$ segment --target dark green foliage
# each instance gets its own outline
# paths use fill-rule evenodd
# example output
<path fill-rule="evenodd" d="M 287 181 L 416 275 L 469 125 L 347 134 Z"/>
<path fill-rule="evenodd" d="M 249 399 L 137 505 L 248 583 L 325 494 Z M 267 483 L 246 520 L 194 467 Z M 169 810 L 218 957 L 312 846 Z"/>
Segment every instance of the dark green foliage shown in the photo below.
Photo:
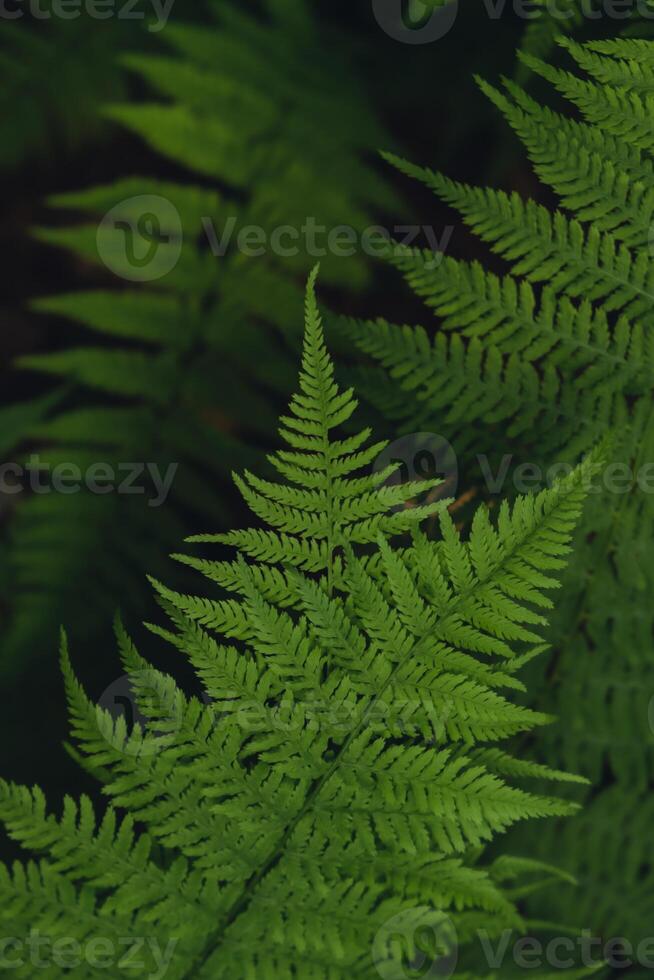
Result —
<path fill-rule="evenodd" d="M 460 182 L 387 153 L 394 167 L 430 188 L 476 235 L 471 261 L 389 246 L 389 258 L 438 320 L 439 329 L 349 320 L 345 330 L 376 366 L 355 369 L 359 389 L 398 434 L 430 430 L 446 434 L 458 451 L 463 495 L 450 510 L 437 481 L 396 485 L 374 465 L 384 447 L 350 426 L 355 397 L 337 387 L 310 281 L 300 387 L 281 423 L 285 449 L 259 460 L 294 374 L 305 275 L 333 229 L 370 227 L 399 208 L 373 151 L 390 143 L 371 106 L 378 68 L 362 81 L 360 50 L 347 32 L 332 32 L 304 0 L 265 0 L 255 12 L 224 1 L 210 4 L 212 24 L 171 23 L 161 36 L 129 37 L 113 24 L 99 33 L 54 21 L 48 42 L 22 23 L 3 69 L 8 139 L 2 162 L 12 168 L 46 146 L 67 148 L 109 124 L 142 153 L 158 155 L 162 178 L 131 177 L 50 198 L 59 214 L 35 235 L 77 261 L 86 289 L 39 296 L 31 306 L 49 319 L 55 340 L 16 362 L 31 385 L 50 382 L 52 394 L 2 410 L 4 458 L 88 468 L 148 463 L 173 475 L 170 496 L 154 509 L 147 495 L 68 493 L 3 495 L 4 671 L 47 653 L 62 620 L 88 663 L 104 664 L 98 635 L 119 602 L 132 619 L 151 602 L 142 577 L 146 568 L 170 623 L 150 626 L 149 641 L 185 655 L 203 688 L 195 699 L 143 659 L 119 624 L 119 649 L 146 727 L 133 729 L 88 699 L 63 656 L 77 761 L 102 782 L 112 805 L 99 820 L 89 799 L 66 799 L 62 819 L 48 815 L 42 791 L 1 784 L 0 814 L 13 840 L 44 860 L 0 873 L 0 914 L 21 936 L 35 928 L 76 939 L 148 935 L 163 948 L 175 940 L 169 977 L 377 977 L 376 936 L 398 914 L 429 930 L 447 916 L 461 944 L 460 977 L 490 976 L 472 941 L 480 928 L 495 937 L 504 929 L 648 937 L 654 906 L 648 830 L 652 811 L 651 612 L 654 443 L 652 341 L 654 170 L 654 49 L 650 42 L 626 39 L 579 44 L 567 37 L 583 20 L 576 4 L 563 19 L 544 13 L 525 30 L 516 81 L 481 86 L 524 144 L 545 190 L 538 200 Z M 570 466 L 571 474 L 548 490 L 499 503 L 485 494 L 475 455 Z M 341 258 L 327 251 L 322 276 L 332 295 L 349 305 L 373 280 L 361 253 Z M 610 446 L 618 492 L 592 497 L 573 551 L 569 543 L 590 481 L 598 476 L 598 441 Z M 129 230 L 143 218 L 143 197 L 155 198 L 156 259 L 135 262 Z M 224 549 L 219 559 L 178 554 L 174 572 L 164 562 L 190 525 L 214 527 L 193 542 Z M 252 527 L 232 531 L 227 475 L 232 468 Z M 398 947 L 382 946 L 386 976 L 405 976 Z M 252 225 L 265 254 L 248 257 L 235 239 Z M 307 220 L 324 235 L 317 250 L 307 246 Z M 554 100 L 544 106 L 520 86 L 525 82 Z M 66 71 L 51 87 L 53 50 Z M 232 238 L 223 255 L 211 253 L 226 228 Z M 490 269 L 475 258 L 485 245 L 495 253 Z M 409 953 L 437 954 L 425 937 Z M 551 780 L 562 783 L 561 800 L 548 796 Z M 552 107 L 563 100 L 579 111 L 566 115 Z M 95 976 L 83 965 L 65 975 Z M 403 105 L 399 84 L 388 104 Z M 549 593 L 566 574 L 555 604 Z"/>
<path fill-rule="evenodd" d="M 508 193 L 464 186 L 442 175 L 396 161 L 401 169 L 429 184 L 504 261 L 510 271 L 500 277 L 475 264 L 408 251 L 396 260 L 412 286 L 440 318 L 440 331 L 372 323 L 352 325 L 356 338 L 407 394 L 376 399 L 408 428 L 461 433 L 461 445 L 488 451 L 493 445 L 524 460 L 549 463 L 574 459 L 606 432 L 613 435 L 613 491 L 594 498 L 554 622 L 552 668 L 538 689 L 537 706 L 553 711 L 561 719 L 538 745 L 536 758 L 584 773 L 596 788 L 574 832 L 554 826 L 541 835 L 525 837 L 533 854 L 555 856 L 582 882 L 581 898 L 537 897 L 530 906 L 534 914 L 571 922 L 600 934 L 638 939 L 648 936 L 654 907 L 649 826 L 653 744 L 648 713 L 652 689 L 652 550 L 654 511 L 650 487 L 654 448 L 651 316 L 654 264 L 652 260 L 654 44 L 640 39 L 585 44 L 561 41 L 584 75 L 552 68 L 528 55 L 524 62 L 581 110 L 581 120 L 544 108 L 509 81 L 500 89 L 481 84 L 523 141 L 538 174 L 561 201 L 557 211 Z"/>
<path fill-rule="evenodd" d="M 99 822 L 89 799 L 66 800 L 61 820 L 48 814 L 42 791 L 2 784 L 0 815 L 13 839 L 43 858 L 0 874 L 0 914 L 17 938 L 32 930 L 78 941 L 143 937 L 172 953 L 167 978 L 371 978 L 403 968 L 404 950 L 375 938 L 394 915 L 413 915 L 413 926 L 435 926 L 447 912 L 463 948 L 482 922 L 491 935 L 504 928 L 524 928 L 511 896 L 510 882 L 526 873 L 551 875 L 552 869 L 533 861 L 502 858 L 491 864 L 482 855 L 486 844 L 517 820 L 573 813 L 576 806 L 521 788 L 531 778 L 576 779 L 511 757 L 493 744 L 551 719 L 515 703 L 519 669 L 542 650 L 541 634 L 586 491 L 599 460 L 590 459 L 553 489 L 503 505 L 494 523 L 483 506 L 477 511 L 467 542 L 460 537 L 442 501 L 405 506 L 412 497 L 428 495 L 438 481 L 389 486 L 394 467 L 371 474 L 370 465 L 383 446 L 369 444 L 369 430 L 340 438 L 337 431 L 357 407 L 352 391 L 339 389 L 324 341 L 311 280 L 307 294 L 304 351 L 298 390 L 280 424 L 285 447 L 270 459 L 280 478 L 274 483 L 247 472 L 238 486 L 263 526 L 205 538 L 237 549 L 228 560 L 194 562 L 224 594 L 214 599 L 180 595 L 156 583 L 171 620 L 169 628 L 151 627 L 188 657 L 203 684 L 203 700 L 187 697 L 171 678 L 143 661 L 120 624 L 117 629 L 121 656 L 147 727 L 132 729 L 89 700 L 74 675 L 64 643 L 63 663 L 73 734 L 87 765 L 101 773 L 111 805 Z M 441 538 L 430 541 L 419 528 L 427 516 L 440 521 Z M 96 974 L 83 963 L 67 973 L 79 978 Z M 437 952 L 416 933 L 414 951 Z M 47 959 L 42 976 L 60 976 Z M 13 973 L 31 976 L 27 962 Z M 133 975 L 148 976 L 151 962 Z"/>
<path fill-rule="evenodd" d="M 17 167 L 34 158 L 47 158 L 52 152 L 69 153 L 87 141 L 99 138 L 107 128 L 97 111 L 102 102 L 123 97 L 126 93 L 125 73 L 117 63 L 117 55 L 131 37 L 140 37 L 141 31 L 127 28 L 125 22 L 93 20 L 81 13 L 81 19 L 63 20 L 53 15 L 50 20 L 31 21 L 26 4 L 18 4 L 15 9 L 22 14 L 17 20 L 2 19 L 0 26 L 0 102 L 3 124 L 3 137 L 0 152 L 0 167 L 4 170 Z M 40 9 L 45 13 L 52 9 L 50 3 L 42 3 Z"/>
<path fill-rule="evenodd" d="M 325 30 L 310 16 L 307 4 L 269 2 L 264 23 L 226 3 L 214 4 L 217 26 L 170 23 L 157 39 L 159 54 L 131 54 L 122 61 L 154 92 L 147 104 L 113 105 L 105 112 L 191 172 L 187 183 L 137 178 L 53 198 L 50 204 L 88 216 L 90 223 L 37 230 L 40 240 L 72 250 L 87 264 L 108 264 L 118 277 L 106 288 L 39 298 L 33 305 L 39 312 L 78 323 L 86 332 L 75 347 L 22 357 L 18 367 L 49 374 L 66 386 L 66 399 L 50 417 L 25 433 L 44 464 L 70 463 L 85 471 L 94 462 L 157 464 L 162 472 L 177 464 L 170 496 L 160 508 L 149 508 L 146 496 L 50 495 L 21 499 L 9 529 L 7 576 L 13 579 L 11 607 L 1 661 L 13 669 L 23 656 L 46 649 L 62 620 L 83 636 L 121 602 L 140 610 L 145 599 L 139 580 L 146 566 L 154 572 L 188 525 L 229 524 L 221 480 L 236 458 L 244 464 L 250 451 L 236 450 L 236 441 L 263 442 L 270 438 L 277 399 L 289 390 L 303 294 L 296 278 L 316 261 L 300 247 L 296 258 L 278 254 L 268 245 L 265 255 L 249 257 L 235 246 L 240 230 L 255 224 L 268 238 L 281 223 L 301 230 L 308 218 L 328 230 L 344 224 L 362 230 L 393 197 L 375 171 L 375 149 L 383 137 L 363 97 L 355 69 L 347 63 L 348 38 L 338 39 L 344 64 L 334 76 L 325 53 Z M 162 235 L 184 233 L 180 258 L 163 278 L 154 278 L 155 267 L 138 282 L 122 228 L 97 222 L 114 207 L 118 223 L 137 220 L 143 194 L 164 199 L 156 212 Z M 326 283 L 359 288 L 368 276 L 362 255 L 326 259 L 322 267 Z M 207 223 L 219 239 L 231 227 L 232 243 L 225 256 L 213 255 Z M 177 247 L 175 238 L 156 255 L 156 263 Z M 103 553 L 102 567 L 93 559 Z"/>

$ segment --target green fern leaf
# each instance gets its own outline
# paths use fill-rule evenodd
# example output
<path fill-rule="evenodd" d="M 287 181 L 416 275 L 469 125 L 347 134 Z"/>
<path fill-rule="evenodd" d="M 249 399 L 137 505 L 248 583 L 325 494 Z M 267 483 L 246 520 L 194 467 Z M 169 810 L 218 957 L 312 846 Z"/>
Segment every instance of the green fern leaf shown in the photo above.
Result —
<path fill-rule="evenodd" d="M 188 656 L 205 688 L 204 700 L 186 696 L 171 677 L 148 665 L 118 622 L 118 645 L 144 725 L 129 726 L 89 699 L 73 674 L 65 639 L 61 652 L 73 736 L 88 768 L 103 772 L 110 806 L 99 820 L 89 799 L 66 800 L 60 819 L 48 813 L 42 792 L 6 784 L 0 786 L 0 817 L 12 838 L 43 861 L 0 873 L 1 918 L 11 917 L 14 934 L 34 928 L 56 937 L 67 935 L 83 948 L 102 930 L 111 947 L 148 931 L 148 960 L 165 958 L 167 975 L 180 980 L 207 977 L 373 977 L 380 955 L 389 969 L 402 969 L 402 952 L 382 939 L 388 922 L 398 915 L 437 925 L 446 913 L 464 943 L 481 920 L 492 930 L 522 927 L 511 893 L 519 894 L 522 874 L 557 878 L 556 870 L 532 860 L 480 863 L 480 848 L 518 820 L 574 813 L 576 806 L 512 785 L 505 777 L 568 778 L 513 759 L 491 744 L 550 720 L 505 698 L 499 690 L 527 652 L 537 652 L 549 596 L 570 553 L 569 542 L 598 459 L 590 459 L 551 490 L 503 506 L 495 524 L 479 510 L 468 540 L 461 539 L 442 501 L 387 514 L 400 497 L 380 486 L 385 476 L 365 476 L 373 451 L 362 449 L 368 434 L 340 440 L 334 430 L 355 411 L 353 392 L 338 389 L 314 295 L 315 272 L 307 290 L 305 340 L 299 389 L 282 421 L 282 436 L 292 447 L 292 504 L 272 497 L 272 484 L 249 481 L 254 512 L 291 528 L 276 536 L 279 560 L 202 563 L 197 567 L 232 596 L 227 601 L 185 597 L 159 586 L 173 629 L 152 628 Z M 291 540 L 322 545 L 322 563 L 312 571 L 299 568 Z M 426 515 L 439 515 L 442 537 L 431 542 L 417 526 Z M 415 933 L 414 950 L 436 955 Z M 414 531 L 404 545 L 390 539 L 409 529 Z M 198 614 L 202 608 L 222 611 L 213 617 Z"/>

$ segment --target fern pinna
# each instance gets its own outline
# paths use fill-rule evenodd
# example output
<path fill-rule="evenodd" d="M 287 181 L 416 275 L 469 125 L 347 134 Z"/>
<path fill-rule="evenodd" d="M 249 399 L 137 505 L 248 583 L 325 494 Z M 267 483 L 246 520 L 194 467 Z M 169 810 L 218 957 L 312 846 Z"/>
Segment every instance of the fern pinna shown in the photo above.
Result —
<path fill-rule="evenodd" d="M 105 113 L 189 173 L 177 182 L 130 176 L 110 185 L 54 196 L 52 206 L 79 213 L 81 224 L 37 229 L 41 241 L 69 249 L 84 266 L 85 290 L 35 299 L 33 308 L 61 322 L 61 330 L 80 328 L 79 340 L 58 350 L 24 356 L 17 367 L 47 376 L 64 389 L 60 404 L 36 424 L 15 429 L 16 442 L 24 438 L 45 464 L 74 463 L 84 472 L 94 463 L 154 463 L 164 473 L 177 465 L 169 496 L 159 509 L 149 508 L 145 495 L 54 494 L 21 498 L 10 526 L 4 561 L 12 597 L 5 623 L 0 669 L 14 667 L 35 651 L 46 650 L 64 618 L 83 637 L 107 617 L 117 591 L 131 600 L 130 610 L 141 616 L 146 601 L 140 581 L 144 566 L 161 575 L 165 556 L 191 521 L 229 526 L 224 493 L 230 459 L 244 467 L 251 457 L 243 446 L 271 439 L 276 402 L 293 382 L 291 349 L 297 350 L 302 296 L 301 280 L 315 262 L 298 243 L 298 256 L 289 255 L 285 236 L 281 256 L 270 243 L 274 230 L 290 224 L 299 233 L 308 218 L 324 230 L 346 225 L 364 229 L 393 197 L 368 162 L 382 138 L 342 36 L 330 38 L 343 66 L 337 78 L 332 72 L 325 27 L 317 23 L 304 0 L 267 0 L 263 18 L 241 10 L 233 1 L 210 4 L 216 22 L 206 26 L 175 22 L 150 39 L 150 53 L 130 54 L 124 62 L 151 94 L 145 103 L 112 105 Z M 125 225 L 134 228 L 153 198 L 161 239 L 155 260 L 163 262 L 181 246 L 180 258 L 165 276 L 137 283 L 125 242 Z M 364 283 L 368 265 L 360 254 L 346 260 L 330 255 L 322 265 L 326 282 L 344 288 Z M 239 234 L 255 226 L 266 234 L 265 254 L 247 255 L 237 245 Z M 103 552 L 106 561 L 89 576 L 92 555 Z M 116 224 L 97 223 L 112 209 Z M 100 273 L 109 255 L 113 277 Z"/>
<path fill-rule="evenodd" d="M 536 914 L 562 916 L 596 932 L 639 939 L 648 936 L 654 908 L 649 828 L 654 814 L 651 791 L 654 762 L 648 714 L 654 679 L 651 653 L 654 519 L 650 481 L 654 459 L 654 431 L 651 315 L 654 279 L 651 236 L 654 207 L 654 43 L 628 39 L 581 44 L 560 41 L 587 77 L 525 57 L 526 64 L 581 110 L 581 120 L 540 105 L 509 80 L 502 89 L 480 83 L 525 144 L 539 178 L 553 190 L 562 205 L 556 211 L 512 193 L 462 185 L 441 174 L 396 161 L 403 170 L 429 184 L 508 265 L 512 273 L 498 277 L 481 266 L 445 256 L 436 268 L 431 254 L 406 253 L 397 260 L 412 286 L 441 320 L 438 332 L 377 322 L 352 326 L 361 346 L 382 363 L 389 387 L 377 402 L 409 428 L 449 427 L 456 449 L 490 451 L 494 445 L 519 459 L 549 463 L 574 459 L 606 431 L 614 432 L 613 491 L 595 496 L 555 620 L 555 660 L 537 702 L 560 718 L 536 748 L 549 764 L 578 769 L 604 787 L 584 810 L 584 833 L 554 826 L 535 841 L 538 855 L 555 854 L 583 884 L 582 901 L 551 903 L 543 892 L 530 906 Z M 391 386 L 398 383 L 412 398 L 401 399 Z M 481 484 L 479 471 L 470 478 Z"/>
<path fill-rule="evenodd" d="M 450 916 L 462 945 L 479 929 L 520 928 L 521 919 L 503 882 L 523 872 L 541 872 L 537 862 L 506 858 L 482 865 L 482 846 L 518 820 L 572 813 L 576 806 L 516 786 L 529 778 L 575 779 L 512 757 L 493 743 L 550 719 L 510 699 L 524 688 L 516 672 L 542 649 L 540 633 L 596 461 L 591 458 L 554 488 L 501 507 L 495 527 L 483 507 L 477 512 L 468 541 L 461 540 L 443 501 L 409 504 L 431 492 L 436 481 L 399 485 L 387 482 L 394 468 L 371 474 L 370 465 L 382 447 L 369 442 L 369 430 L 339 438 L 334 431 L 357 407 L 351 390 L 339 390 L 325 345 L 311 279 L 307 295 L 305 342 L 299 388 L 280 424 L 286 447 L 270 459 L 282 480 L 270 482 L 248 472 L 238 482 L 246 501 L 264 525 L 195 540 L 216 541 L 237 551 L 231 561 L 186 560 L 223 588 L 223 598 L 186 597 L 154 583 L 171 618 L 170 628 L 150 627 L 188 656 L 203 685 L 204 698 L 187 697 L 172 679 L 143 661 L 120 624 L 118 646 L 146 727 L 133 727 L 90 701 L 75 678 L 64 643 L 63 664 L 73 733 L 86 766 L 101 775 L 111 806 L 98 824 L 89 799 L 67 799 L 61 819 L 48 815 L 41 791 L 2 784 L 0 815 L 13 839 L 42 855 L 42 861 L 1 871 L 0 914 L 16 938 L 34 930 L 49 938 L 67 937 L 81 948 L 99 935 L 115 947 L 125 937 L 150 937 L 140 957 L 167 950 L 167 978 L 315 978 L 396 976 L 403 956 L 394 943 L 374 941 L 390 918 L 403 912 L 415 915 L 415 952 L 422 946 L 418 929 Z M 419 528 L 426 516 L 439 520 L 442 537 L 431 541 Z M 84 961 L 69 969 L 73 977 L 96 976 Z M 61 975 L 44 958 L 43 977 Z M 14 975 L 31 976 L 27 960 Z"/>

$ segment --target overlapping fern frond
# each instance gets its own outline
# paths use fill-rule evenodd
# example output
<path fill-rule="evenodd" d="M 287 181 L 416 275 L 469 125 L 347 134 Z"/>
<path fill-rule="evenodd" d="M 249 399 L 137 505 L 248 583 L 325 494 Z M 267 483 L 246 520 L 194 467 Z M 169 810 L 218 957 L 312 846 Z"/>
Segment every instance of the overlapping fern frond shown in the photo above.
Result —
<path fill-rule="evenodd" d="M 479 264 L 414 252 L 395 258 L 408 280 L 441 320 L 440 331 L 364 322 L 352 326 L 359 342 L 384 368 L 387 396 L 380 390 L 376 401 L 407 428 L 457 431 L 454 445 L 489 452 L 502 432 L 501 451 L 532 462 L 554 463 L 575 458 L 606 432 L 614 433 L 614 463 L 606 475 L 609 489 L 589 507 L 584 544 L 576 555 L 555 620 L 556 664 L 538 699 L 561 719 L 541 744 L 549 765 L 580 766 L 593 781 L 604 780 L 605 788 L 585 811 L 586 834 L 560 837 L 557 828 L 539 838 L 537 852 L 561 855 L 584 883 L 584 903 L 568 908 L 534 900 L 538 915 L 571 914 L 581 927 L 639 939 L 646 935 L 654 908 L 648 885 L 652 864 L 648 835 L 634 831 L 628 861 L 605 845 L 617 826 L 638 826 L 632 814 L 646 812 L 654 761 L 647 712 L 652 673 L 652 618 L 647 600 L 652 590 L 654 518 L 651 490 L 654 449 L 652 326 L 654 267 L 651 244 L 654 189 L 651 79 L 654 43 L 643 40 L 614 40 L 581 45 L 560 41 L 585 76 L 526 57 L 527 64 L 580 109 L 581 119 L 542 107 L 510 81 L 500 89 L 481 83 L 524 143 L 538 175 L 561 201 L 556 211 L 512 193 L 465 186 L 441 175 L 396 160 L 403 171 L 428 183 L 507 264 L 507 274 L 499 277 Z M 413 401 L 389 390 L 397 382 Z"/>
<path fill-rule="evenodd" d="M 219 496 L 237 438 L 259 443 L 270 438 L 275 400 L 288 391 L 292 376 L 289 349 L 297 349 L 302 293 L 297 281 L 316 261 L 302 246 L 306 221 L 314 222 L 315 249 L 325 249 L 327 231 L 342 225 L 360 228 L 372 223 L 368 213 L 392 199 L 375 172 L 373 153 L 382 136 L 364 99 L 353 62 L 347 63 L 347 38 L 332 38 L 342 68 L 337 77 L 332 70 L 325 27 L 317 25 L 303 0 L 266 4 L 267 21 L 243 12 L 230 3 L 215 4 L 216 23 L 210 28 L 172 22 L 150 41 L 159 45 L 161 54 L 131 54 L 124 62 L 154 93 L 147 104 L 114 105 L 106 112 L 190 172 L 187 184 L 136 178 L 53 198 L 51 205 L 80 213 L 83 224 L 37 230 L 41 241 L 69 249 L 86 264 L 102 269 L 107 259 L 115 275 L 106 288 L 106 271 L 88 291 L 38 298 L 36 310 L 77 323 L 87 332 L 77 347 L 22 358 L 21 368 L 47 373 L 66 387 L 67 398 L 50 419 L 27 433 L 43 464 L 72 463 L 85 473 L 90 463 L 155 463 L 163 473 L 178 466 L 166 505 L 150 509 L 151 485 L 142 496 L 91 495 L 22 497 L 10 529 L 6 572 L 13 580 L 13 613 L 2 645 L 5 664 L 48 646 L 43 641 L 63 618 L 79 624 L 82 635 L 119 594 L 143 601 L 135 574 L 147 563 L 153 571 L 181 535 L 189 514 L 206 522 L 230 521 Z M 159 198 L 156 261 L 165 261 L 183 233 L 180 257 L 165 276 L 137 283 L 125 228 L 138 229 L 140 200 Z M 360 255 L 344 260 L 328 256 L 323 265 L 326 282 L 351 286 L 363 283 L 366 269 Z M 238 235 L 254 225 L 265 234 L 264 255 L 248 256 L 237 245 Z M 287 255 L 287 237 L 281 255 L 270 237 L 275 229 L 288 224 L 298 232 L 298 256 Z M 97 577 L 88 574 L 91 557 L 101 551 L 107 559 Z M 225 255 L 214 254 L 225 232 L 231 235 Z M 97 223 L 114 208 L 114 225 Z"/>
<path fill-rule="evenodd" d="M 0 817 L 15 840 L 42 857 L 40 862 L 1 871 L 0 914 L 17 938 L 30 931 L 76 941 L 83 950 L 98 935 L 113 949 L 131 937 L 149 937 L 138 976 L 147 975 L 155 951 L 165 955 L 168 978 L 268 977 L 372 977 L 404 969 L 403 952 L 391 938 L 396 915 L 411 923 L 410 951 L 437 958 L 468 942 L 482 921 L 487 932 L 522 924 L 504 882 L 544 869 L 534 861 L 503 858 L 488 866 L 480 861 L 480 848 L 518 820 L 571 813 L 576 807 L 521 787 L 524 778 L 574 778 L 512 758 L 494 743 L 549 720 L 514 701 L 520 667 L 542 649 L 541 633 L 596 461 L 591 459 L 553 489 L 502 506 L 495 524 L 481 508 L 464 542 L 441 501 L 392 509 L 426 493 L 436 481 L 392 487 L 388 471 L 369 472 L 379 446 L 369 445 L 369 432 L 339 438 L 338 429 L 357 407 L 352 391 L 339 389 L 325 344 L 311 280 L 307 294 L 305 341 L 299 389 L 280 425 L 286 447 L 271 458 L 281 478 L 273 483 L 248 472 L 238 485 L 264 527 L 207 538 L 237 549 L 233 560 L 196 562 L 227 598 L 194 599 L 156 584 L 171 618 L 171 628 L 151 627 L 186 654 L 203 682 L 203 699 L 186 696 L 173 680 L 144 662 L 119 624 L 119 650 L 146 726 L 132 729 L 89 700 L 73 674 L 65 645 L 63 661 L 73 734 L 90 768 L 101 769 L 111 806 L 100 820 L 87 799 L 66 801 L 61 819 L 49 814 L 41 791 L 4 784 L 0 792 Z M 429 541 L 419 526 L 430 515 L 440 521 L 441 538 Z M 437 936 L 444 916 L 448 916 L 447 950 Z M 60 967 L 45 961 L 42 974 L 53 978 Z M 18 965 L 14 975 L 28 977 L 31 964 Z M 83 962 L 70 975 L 93 976 Z"/>

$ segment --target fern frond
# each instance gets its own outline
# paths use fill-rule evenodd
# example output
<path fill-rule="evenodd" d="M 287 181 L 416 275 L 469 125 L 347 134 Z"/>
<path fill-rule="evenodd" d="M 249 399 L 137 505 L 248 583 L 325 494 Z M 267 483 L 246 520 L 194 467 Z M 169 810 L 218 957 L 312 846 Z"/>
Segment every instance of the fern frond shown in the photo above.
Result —
<path fill-rule="evenodd" d="M 556 210 L 507 192 L 474 188 L 392 158 L 402 171 L 430 185 L 507 264 L 512 274 L 497 277 L 480 264 L 418 253 L 391 256 L 417 292 L 438 315 L 445 332 L 379 322 L 350 324 L 347 328 L 361 349 L 373 356 L 388 387 L 397 382 L 414 400 L 385 395 L 376 403 L 407 430 L 455 431 L 465 454 L 496 444 L 499 428 L 503 450 L 546 465 L 580 457 L 598 437 L 611 434 L 613 463 L 604 475 L 622 474 L 623 483 L 594 498 L 554 619 L 551 667 L 547 675 L 531 674 L 539 692 L 532 704 L 563 719 L 545 733 L 531 764 L 514 766 L 500 757 L 483 755 L 489 767 L 544 781 L 560 770 L 579 771 L 600 786 L 593 796 L 579 788 L 570 798 L 590 798 L 583 837 L 551 829 L 529 852 L 546 862 L 563 854 L 566 869 L 585 884 L 587 900 L 578 911 L 573 900 L 564 905 L 565 915 L 600 932 L 627 936 L 636 943 L 647 936 L 654 902 L 650 893 L 651 863 L 641 825 L 630 816 L 647 812 L 653 771 L 652 748 L 643 737 L 650 688 L 652 619 L 645 598 L 651 588 L 654 517 L 649 480 L 654 454 L 650 336 L 654 178 L 651 156 L 651 41 L 623 39 L 582 44 L 560 40 L 584 77 L 525 55 L 524 62 L 581 110 L 582 121 L 544 107 L 509 80 L 501 88 L 480 84 L 523 141 L 539 177 L 555 192 L 561 207 Z M 528 911 L 542 921 L 560 921 L 561 905 L 546 890 L 528 897 Z M 610 812 L 632 841 L 633 861 L 626 861 L 606 848 Z M 521 849 L 528 838 L 516 829 L 511 837 Z M 480 486 L 480 473 L 466 469 L 466 475 Z"/>
<path fill-rule="evenodd" d="M 593 222 L 600 231 L 609 231 L 631 247 L 640 247 L 648 243 L 652 214 L 654 210 L 654 195 L 651 189 L 652 161 L 640 148 L 597 127 L 578 122 L 541 106 L 511 83 L 505 82 L 506 92 L 501 92 L 480 79 L 480 87 L 502 111 L 525 145 L 539 177 L 553 188 L 566 208 L 572 210 L 579 220 Z"/>
<path fill-rule="evenodd" d="M 524 276 L 532 282 L 546 282 L 552 291 L 601 302 L 600 308 L 608 312 L 618 310 L 636 316 L 648 311 L 654 299 L 653 271 L 647 252 L 630 250 L 609 233 L 600 233 L 595 225 L 585 228 L 578 220 L 568 218 L 562 211 L 552 212 L 533 201 L 525 201 L 515 192 L 510 195 L 500 191 L 463 185 L 435 172 L 413 166 L 387 154 L 386 158 L 409 176 L 417 177 L 462 214 L 466 222 L 481 239 L 491 244 L 494 251 L 510 262 L 514 276 Z"/>
<path fill-rule="evenodd" d="M 353 394 L 337 387 L 314 295 L 315 273 L 307 290 L 305 341 L 299 385 L 280 430 L 295 448 L 294 466 L 313 477 L 305 488 L 294 475 L 293 510 L 301 524 L 279 540 L 278 567 L 245 560 L 199 566 L 231 595 L 230 600 L 185 597 L 158 585 L 173 627 L 152 629 L 188 656 L 204 685 L 206 700 L 186 696 L 173 679 L 144 661 L 121 624 L 116 624 L 119 649 L 144 724 L 131 728 L 89 699 L 73 673 L 64 636 L 62 659 L 73 737 L 90 770 L 102 770 L 111 804 L 99 822 L 88 799 L 66 800 L 61 819 L 48 814 L 41 791 L 0 785 L 0 817 L 17 843 L 44 856 L 42 866 L 1 873 L 0 890 L 18 929 L 35 922 L 83 941 L 108 922 L 107 937 L 143 935 L 143 930 L 169 952 L 167 974 L 180 980 L 241 976 L 330 978 L 375 975 L 374 949 L 397 971 L 404 955 L 392 943 L 379 951 L 375 945 L 392 917 L 415 914 L 436 926 L 446 913 L 465 943 L 481 920 L 493 931 L 523 926 L 510 893 L 537 886 L 515 884 L 520 875 L 557 873 L 536 861 L 481 863 L 479 849 L 517 821 L 574 813 L 575 805 L 512 785 L 513 777 L 567 777 L 515 760 L 491 744 L 550 720 L 504 697 L 514 668 L 541 649 L 539 638 L 588 487 L 600 460 L 593 456 L 553 489 L 502 506 L 495 523 L 479 509 L 467 540 L 461 537 L 441 500 L 418 508 L 402 523 L 386 513 L 397 497 L 379 492 L 380 509 L 369 516 L 378 477 L 354 476 L 370 464 L 361 438 L 339 439 L 336 430 L 355 410 Z M 293 566 L 290 540 L 324 545 L 323 562 L 312 572 Z M 254 509 L 277 522 L 269 487 L 251 482 Z M 424 516 L 439 515 L 442 536 L 433 542 L 417 526 Z M 414 534 L 401 548 L 390 539 L 411 526 Z M 415 952 L 436 953 L 415 934 Z"/>

